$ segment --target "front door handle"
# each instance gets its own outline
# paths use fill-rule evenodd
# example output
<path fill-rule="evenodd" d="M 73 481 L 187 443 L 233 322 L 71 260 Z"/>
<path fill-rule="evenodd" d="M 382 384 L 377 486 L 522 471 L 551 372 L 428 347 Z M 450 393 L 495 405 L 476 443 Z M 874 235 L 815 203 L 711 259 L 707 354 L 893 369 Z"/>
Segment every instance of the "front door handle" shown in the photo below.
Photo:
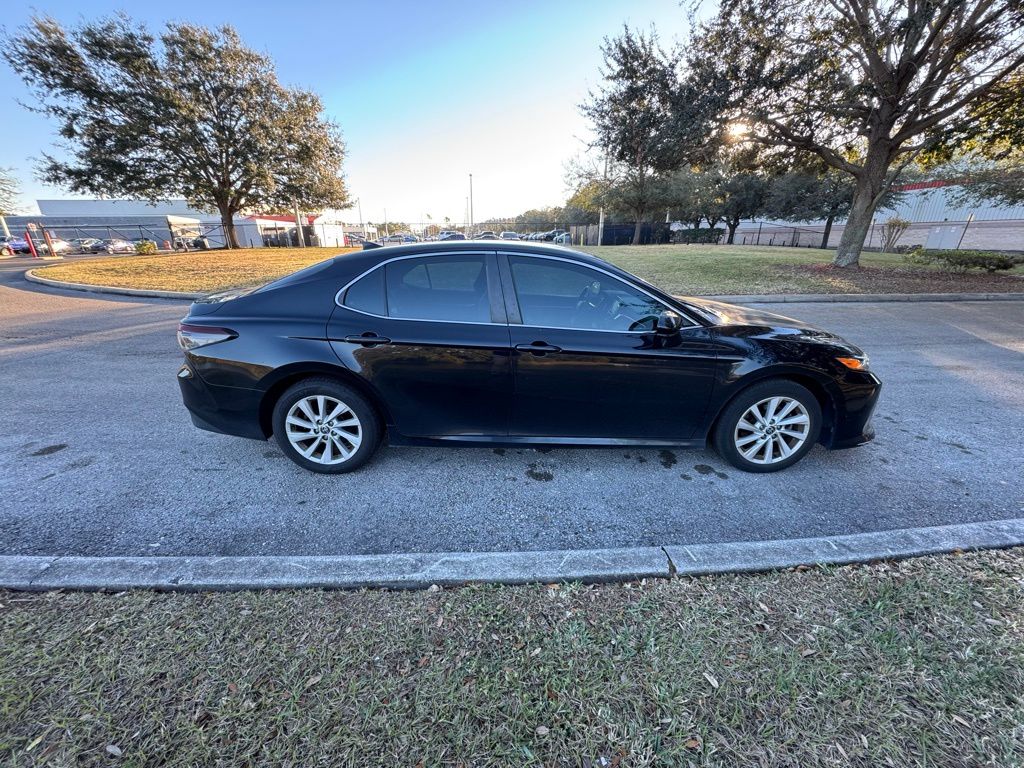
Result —
<path fill-rule="evenodd" d="M 531 344 L 517 344 L 515 348 L 520 351 L 530 352 L 538 355 L 548 353 L 556 353 L 561 351 L 561 348 L 556 346 L 547 344 L 543 342 L 535 342 Z"/>
<path fill-rule="evenodd" d="M 343 338 L 343 342 L 365 345 L 389 344 L 392 341 L 388 338 L 379 336 L 375 334 L 370 333 L 361 335 L 350 335 Z"/>

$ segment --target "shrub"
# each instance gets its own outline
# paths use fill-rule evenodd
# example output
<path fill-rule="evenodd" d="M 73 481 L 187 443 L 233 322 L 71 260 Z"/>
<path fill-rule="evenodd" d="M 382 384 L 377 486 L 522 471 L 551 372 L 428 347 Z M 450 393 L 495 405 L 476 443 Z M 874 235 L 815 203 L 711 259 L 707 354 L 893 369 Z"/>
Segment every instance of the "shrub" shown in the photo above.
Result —
<path fill-rule="evenodd" d="M 911 225 L 911 222 L 897 217 L 892 217 L 883 224 L 881 231 L 881 250 L 884 252 L 893 252 L 899 240 Z"/>
<path fill-rule="evenodd" d="M 157 244 L 151 240 L 143 240 L 136 243 L 135 248 L 137 253 L 142 255 L 153 254 L 157 253 Z"/>
<path fill-rule="evenodd" d="M 725 230 L 720 228 L 708 229 L 703 228 L 695 229 L 687 229 L 679 230 L 671 232 L 671 240 L 673 243 L 692 244 L 716 244 L 720 242 L 724 234 Z"/>
<path fill-rule="evenodd" d="M 1002 270 L 1012 269 L 1019 261 L 1013 257 L 999 252 L 972 250 L 950 250 L 926 249 L 918 247 L 904 256 L 905 260 L 917 264 L 936 264 L 945 269 L 956 272 L 964 272 L 970 269 L 984 270 L 990 273 Z"/>

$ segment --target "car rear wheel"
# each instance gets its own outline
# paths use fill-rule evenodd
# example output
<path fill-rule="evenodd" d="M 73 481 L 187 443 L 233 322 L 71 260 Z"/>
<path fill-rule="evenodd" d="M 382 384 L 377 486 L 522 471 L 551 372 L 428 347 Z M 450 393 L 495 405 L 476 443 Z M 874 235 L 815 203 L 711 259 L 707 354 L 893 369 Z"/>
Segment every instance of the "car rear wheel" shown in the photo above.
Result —
<path fill-rule="evenodd" d="M 747 472 L 764 473 L 782 470 L 798 462 L 817 442 L 821 426 L 821 408 L 815 396 L 806 388 L 792 381 L 778 379 L 757 383 L 741 393 L 726 407 L 716 425 L 712 438 L 716 451 L 734 466 Z"/>
<path fill-rule="evenodd" d="M 350 387 L 328 378 L 312 378 L 301 381 L 286 390 L 275 405 L 272 418 L 274 436 L 283 452 L 298 465 L 315 472 L 332 474 L 349 472 L 359 468 L 371 458 L 379 445 L 381 437 L 381 426 L 377 414 L 365 397 Z"/>

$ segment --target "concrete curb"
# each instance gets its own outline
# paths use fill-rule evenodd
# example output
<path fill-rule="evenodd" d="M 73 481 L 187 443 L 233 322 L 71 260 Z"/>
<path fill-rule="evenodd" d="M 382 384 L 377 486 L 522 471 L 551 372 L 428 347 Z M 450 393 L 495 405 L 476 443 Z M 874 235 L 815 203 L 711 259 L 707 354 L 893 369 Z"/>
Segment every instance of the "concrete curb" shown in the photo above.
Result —
<path fill-rule="evenodd" d="M 137 297 L 178 299 L 191 301 L 202 297 L 210 293 L 193 293 L 170 291 L 135 289 L 68 282 L 51 279 L 36 274 L 34 269 L 29 269 L 24 274 L 26 280 L 51 287 L 95 293 L 121 295 Z"/>
<path fill-rule="evenodd" d="M 1007 293 L 948 293 L 926 294 L 805 294 L 723 295 L 696 297 L 738 304 L 816 303 L 932 302 L 981 301 L 1024 301 L 1024 292 Z M 209 292 L 197 293 L 125 288 L 60 281 L 40 276 L 32 268 L 24 272 L 26 280 L 51 287 L 88 292 L 148 298 L 162 298 L 192 301 L 206 296 Z"/>
<path fill-rule="evenodd" d="M 152 557 L 0 556 L 0 588 L 27 590 L 69 589 L 88 590 L 120 590 L 134 588 L 167 590 L 297 588 L 413 588 L 483 582 L 512 584 L 565 581 L 595 582 L 671 576 L 760 571 L 807 565 L 840 564 L 966 550 L 1024 545 L 1024 518 L 977 523 L 876 532 L 835 537 L 624 549 L 464 553 L 423 553 L 392 555 L 229 557 Z"/>

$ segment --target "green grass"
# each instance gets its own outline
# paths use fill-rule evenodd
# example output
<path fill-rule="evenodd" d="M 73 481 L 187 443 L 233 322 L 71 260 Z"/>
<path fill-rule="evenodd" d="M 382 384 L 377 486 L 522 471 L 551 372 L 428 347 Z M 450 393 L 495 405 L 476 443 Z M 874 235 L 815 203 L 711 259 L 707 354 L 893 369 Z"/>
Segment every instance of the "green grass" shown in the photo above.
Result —
<path fill-rule="evenodd" d="M 978 290 L 1024 291 L 1024 284 L 1018 278 L 1024 274 L 1024 266 L 1019 266 L 1006 275 L 955 274 L 928 267 L 907 264 L 900 254 L 864 252 L 861 259 L 862 270 L 820 269 L 831 262 L 835 252 L 819 249 L 755 246 L 660 245 L 585 247 L 579 249 L 606 259 L 675 295 L 817 293 L 885 293 L 952 292 Z"/>
<path fill-rule="evenodd" d="M 641 766 L 944 766 L 1019 765 L 1024 752 L 1024 549 L 865 566 L 596 586 L 482 586 L 415 592 L 347 592 L 299 591 L 186 594 L 0 593 L 0 759 L 10 765 L 124 765 Z"/>
<path fill-rule="evenodd" d="M 828 269 L 833 252 L 816 249 L 754 246 L 664 245 L 660 246 L 610 246 L 581 248 L 620 266 L 677 295 L 817 293 L 898 293 L 1024 290 L 1024 266 L 1016 267 L 1010 275 L 956 274 L 928 266 L 907 265 L 898 254 L 864 253 L 861 270 Z M 209 292 L 234 287 L 264 283 L 345 251 L 328 248 L 285 249 L 262 248 L 149 256 L 135 256 L 77 260 L 38 270 L 43 276 L 63 281 L 131 288 L 193 292 Z"/>

